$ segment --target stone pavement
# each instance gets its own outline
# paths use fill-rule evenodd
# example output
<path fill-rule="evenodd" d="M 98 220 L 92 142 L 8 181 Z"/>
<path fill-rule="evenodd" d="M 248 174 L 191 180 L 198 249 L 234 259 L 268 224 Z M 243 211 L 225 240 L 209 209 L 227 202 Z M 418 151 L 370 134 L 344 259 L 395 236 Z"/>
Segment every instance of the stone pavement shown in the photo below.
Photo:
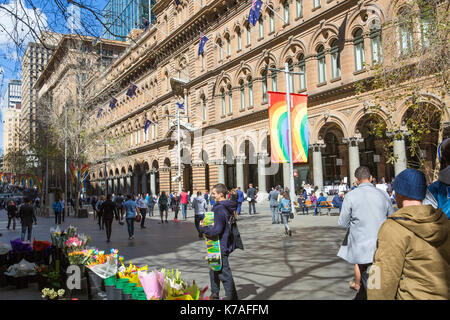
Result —
<path fill-rule="evenodd" d="M 230 263 L 239 298 L 244 299 L 287 299 L 291 300 L 312 299 L 352 299 L 356 293 L 348 288 L 348 283 L 353 277 L 353 266 L 336 256 L 338 249 L 346 233 L 345 229 L 337 227 L 338 216 L 308 216 L 298 215 L 289 223 L 293 233 L 292 237 L 285 236 L 283 224 L 271 224 L 271 215 L 267 205 L 257 204 L 257 215 L 248 216 L 248 205 L 244 204 L 243 208 L 244 214 L 240 217 L 238 224 L 245 250 L 237 250 L 230 255 Z M 204 259 L 206 252 L 205 241 L 199 240 L 194 226 L 193 211 L 189 209 L 187 221 L 173 222 L 174 214 L 169 210 L 169 224 L 158 224 L 158 216 L 146 220 L 147 229 L 142 229 L 135 223 L 135 240 L 129 241 L 126 226 L 113 222 L 112 243 L 106 243 L 105 231 L 100 231 L 91 214 L 88 218 L 66 217 L 63 228 L 71 224 L 78 227 L 80 232 L 90 235 L 92 239 L 91 245 L 106 250 L 113 248 L 119 249 L 120 254 L 137 265 L 148 264 L 150 269 L 170 268 L 179 269 L 184 279 L 190 281 L 194 280 L 202 287 L 209 285 L 209 267 Z M 40 299 L 40 295 L 36 288 L 18 290 L 8 287 L 0 289 L 0 300 L 11 299 Z M 38 217 L 38 225 L 34 226 L 33 237 L 39 240 L 50 240 L 49 230 L 54 224 L 54 218 Z M 6 230 L 7 219 L 5 211 L 0 211 L 0 231 L 3 235 L 0 241 L 5 242 L 20 237 L 20 223 L 16 231 Z"/>

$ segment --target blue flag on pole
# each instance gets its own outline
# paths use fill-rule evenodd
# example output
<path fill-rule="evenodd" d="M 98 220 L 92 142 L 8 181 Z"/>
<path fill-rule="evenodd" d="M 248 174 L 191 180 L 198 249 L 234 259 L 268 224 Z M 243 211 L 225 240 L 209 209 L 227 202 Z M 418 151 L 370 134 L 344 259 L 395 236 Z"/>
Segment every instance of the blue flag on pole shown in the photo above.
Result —
<path fill-rule="evenodd" d="M 202 31 L 200 34 L 200 40 L 198 53 L 199 57 L 203 52 L 204 47 L 206 43 L 209 40 L 203 33 Z"/>
<path fill-rule="evenodd" d="M 150 24 L 149 19 L 148 21 L 145 17 L 143 20 L 144 24 L 144 28 L 146 32 L 147 31 L 149 27 Z"/>
<path fill-rule="evenodd" d="M 184 105 L 177 102 L 176 103 L 177 105 L 179 109 L 185 110 L 184 109 Z"/>
<path fill-rule="evenodd" d="M 101 108 L 99 108 L 97 116 L 98 119 L 100 117 L 103 111 L 103 109 Z"/>
<path fill-rule="evenodd" d="M 111 109 L 114 109 L 116 107 L 117 99 L 113 97 L 112 97 L 110 101 L 110 105 L 109 105 Z"/>
<path fill-rule="evenodd" d="M 263 4 L 261 0 L 252 0 L 252 4 L 249 15 L 249 19 L 248 22 L 254 26 L 255 26 L 257 22 L 259 19 L 260 11 L 262 7 L 262 3 Z"/>
<path fill-rule="evenodd" d="M 134 95 L 137 88 L 137 86 L 131 83 L 126 94 L 128 97 L 132 98 Z"/>
<path fill-rule="evenodd" d="M 151 121 L 147 119 L 146 120 L 144 128 L 144 132 L 146 133 L 151 124 Z"/>
<path fill-rule="evenodd" d="M 175 0 L 175 3 L 177 6 L 180 5 L 180 0 Z"/>

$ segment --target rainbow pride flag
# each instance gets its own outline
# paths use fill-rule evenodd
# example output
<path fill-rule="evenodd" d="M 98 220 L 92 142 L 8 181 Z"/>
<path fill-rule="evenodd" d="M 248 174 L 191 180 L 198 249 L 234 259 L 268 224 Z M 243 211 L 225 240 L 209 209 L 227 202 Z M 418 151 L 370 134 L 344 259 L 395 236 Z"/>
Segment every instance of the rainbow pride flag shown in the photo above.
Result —
<path fill-rule="evenodd" d="M 269 106 L 269 127 L 271 143 L 271 161 L 274 163 L 289 163 L 290 153 L 288 139 L 288 122 L 287 113 L 286 94 L 279 92 L 268 92 Z M 290 94 L 291 104 L 292 143 L 293 149 L 293 163 L 306 163 L 308 159 L 309 137 L 309 133 L 307 113 L 307 95 L 297 94 Z"/>

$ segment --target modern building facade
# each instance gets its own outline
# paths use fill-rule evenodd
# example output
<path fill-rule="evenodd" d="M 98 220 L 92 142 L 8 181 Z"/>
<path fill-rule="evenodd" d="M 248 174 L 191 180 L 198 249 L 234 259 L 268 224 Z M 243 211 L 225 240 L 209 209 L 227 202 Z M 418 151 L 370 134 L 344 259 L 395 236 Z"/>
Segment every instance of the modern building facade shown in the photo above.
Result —
<path fill-rule="evenodd" d="M 10 80 L 6 87 L 5 93 L 2 99 L 2 108 L 15 108 L 17 104 L 20 104 L 22 100 L 21 93 L 21 80 Z"/>
<path fill-rule="evenodd" d="M 178 156 L 176 115 L 178 111 L 176 102 L 184 104 L 181 123 L 182 187 L 194 192 L 207 190 L 220 181 L 230 188 L 239 186 L 245 191 L 251 182 L 263 193 L 276 185 L 289 186 L 288 164 L 278 166 L 271 163 L 267 91 L 286 91 L 285 74 L 267 71 L 271 68 L 284 68 L 286 62 L 290 70 L 303 73 L 289 77 L 290 92 L 308 94 L 308 118 L 310 133 L 310 149 L 308 163 L 295 166 L 296 188 L 304 181 L 322 188 L 346 177 L 351 184 L 354 180 L 354 170 L 361 165 L 367 165 L 377 179 L 384 177 L 389 180 L 404 169 L 410 159 L 407 151 L 408 141 L 404 120 L 409 110 L 404 101 L 399 101 L 393 114 L 380 110 L 376 115 L 385 121 L 388 132 L 396 132 L 393 150 L 398 159 L 394 165 L 386 163 L 382 141 L 370 133 L 368 124 L 371 120 L 369 106 L 375 93 L 371 91 L 356 97 L 355 82 L 373 77 L 373 64 L 382 59 L 382 37 L 379 26 L 397 15 L 403 4 L 390 1 L 274 0 L 264 6 L 257 26 L 247 24 L 251 0 L 225 1 L 180 1 L 180 6 L 169 0 L 160 0 L 151 8 L 157 19 L 157 27 L 146 31 L 126 53 L 95 81 L 97 96 L 111 97 L 112 91 L 117 101 L 117 107 L 111 110 L 107 98 L 99 106 L 106 110 L 98 120 L 93 113 L 91 122 L 98 128 L 106 127 L 111 137 L 125 136 L 127 156 L 107 162 L 106 171 L 99 159 L 93 159 L 89 177 L 92 193 L 102 193 L 102 184 L 105 179 L 108 193 L 178 192 Z M 430 81 L 425 83 L 419 100 L 435 106 L 449 105 L 449 101 L 442 101 Z M 434 168 L 437 137 L 431 136 L 420 144 L 425 153 L 428 168 Z M 203 54 L 198 54 L 201 31 L 209 38 Z M 136 96 L 130 98 L 126 94 L 130 82 L 137 86 Z M 443 119 L 447 126 L 450 120 L 448 109 Z M 150 129 L 143 131 L 147 119 L 151 121 Z"/>
<path fill-rule="evenodd" d="M 21 105 L 21 80 L 11 80 L 8 84 L 4 95 L 2 99 L 2 106 L 1 110 L 2 114 L 2 122 L 3 128 L 2 127 L 3 142 L 3 155 L 7 155 L 11 151 L 17 150 L 19 147 L 20 125 Z M 7 170 L 8 164 L 6 162 L 4 166 Z"/>
<path fill-rule="evenodd" d="M 105 7 L 102 12 L 104 25 L 103 30 L 103 38 L 112 40 L 125 41 L 128 34 L 134 29 L 141 29 L 144 25 L 144 19 L 154 22 L 156 18 L 152 12 L 152 8 L 155 4 L 157 0 L 110 0 Z"/>
<path fill-rule="evenodd" d="M 47 32 L 40 37 L 43 42 L 37 43 L 29 42 L 22 59 L 22 117 L 20 125 L 21 126 L 22 142 L 25 147 L 32 142 L 36 133 L 36 125 L 38 110 L 37 92 L 33 87 L 45 66 L 52 55 L 57 44 L 61 38 L 61 34 Z"/>

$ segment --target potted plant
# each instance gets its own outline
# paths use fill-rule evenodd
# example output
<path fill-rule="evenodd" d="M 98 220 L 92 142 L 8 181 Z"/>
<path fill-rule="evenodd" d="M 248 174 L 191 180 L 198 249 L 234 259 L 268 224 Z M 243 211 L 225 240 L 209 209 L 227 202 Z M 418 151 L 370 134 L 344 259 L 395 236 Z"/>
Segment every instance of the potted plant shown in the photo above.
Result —
<path fill-rule="evenodd" d="M 63 289 L 56 291 L 53 289 L 48 288 L 44 288 L 42 291 L 42 298 L 49 300 L 63 300 L 64 298 L 65 290 Z"/>

